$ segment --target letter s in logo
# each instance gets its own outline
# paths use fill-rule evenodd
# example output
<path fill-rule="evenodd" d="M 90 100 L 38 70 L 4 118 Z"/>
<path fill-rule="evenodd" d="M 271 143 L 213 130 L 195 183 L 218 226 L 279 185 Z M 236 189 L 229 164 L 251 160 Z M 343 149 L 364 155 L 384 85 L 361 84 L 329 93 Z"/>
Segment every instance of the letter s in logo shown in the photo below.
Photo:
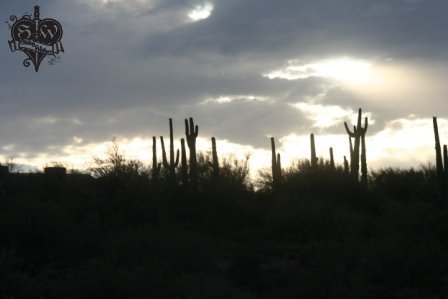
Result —
<path fill-rule="evenodd" d="M 32 36 L 31 29 L 30 31 L 31 26 L 26 24 L 20 24 L 17 29 L 18 29 L 18 34 L 19 38 L 24 39 L 28 39 Z"/>

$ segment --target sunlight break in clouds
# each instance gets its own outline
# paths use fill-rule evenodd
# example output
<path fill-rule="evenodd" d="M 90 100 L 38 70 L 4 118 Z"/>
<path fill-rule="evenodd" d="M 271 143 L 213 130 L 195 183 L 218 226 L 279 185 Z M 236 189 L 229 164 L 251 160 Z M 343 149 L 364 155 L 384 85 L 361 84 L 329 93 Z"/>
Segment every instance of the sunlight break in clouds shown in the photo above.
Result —
<path fill-rule="evenodd" d="M 204 5 L 200 5 L 196 6 L 193 10 L 188 13 L 188 17 L 194 22 L 206 19 L 210 16 L 213 10 L 214 6 L 210 3 L 205 3 Z"/>
<path fill-rule="evenodd" d="M 263 102 L 265 101 L 269 101 L 268 97 L 249 95 L 224 95 L 216 98 L 209 98 L 202 102 L 200 103 L 203 104 L 213 103 L 220 104 L 231 103 L 237 101 L 250 102 L 255 101 L 259 101 Z"/>
<path fill-rule="evenodd" d="M 433 127 L 431 118 L 420 119 L 412 117 L 397 119 L 388 123 L 384 129 L 374 135 L 370 134 L 368 129 L 366 136 L 367 156 L 367 160 L 369 171 L 384 167 L 417 167 L 428 162 L 434 164 L 435 158 Z M 310 159 L 310 139 L 309 135 L 301 135 L 291 134 L 278 139 L 278 151 L 282 156 L 282 165 L 287 167 L 299 159 Z M 335 135 L 327 134 L 315 134 L 316 150 L 318 157 L 322 157 L 327 160 L 329 159 L 329 148 L 333 147 L 335 162 L 340 165 L 343 163 L 343 156 L 349 157 L 349 146 L 347 134 L 339 134 Z M 442 145 L 448 143 L 448 121 L 445 119 L 438 119 L 439 131 Z"/>
<path fill-rule="evenodd" d="M 435 158 L 435 153 L 434 149 L 435 143 L 434 138 L 432 118 L 417 119 L 411 116 L 408 118 L 397 119 L 389 122 L 384 129 L 375 135 L 370 137 L 372 146 L 369 150 L 373 159 L 374 158 L 377 166 L 397 166 L 402 167 L 417 166 L 429 162 L 434 164 Z M 438 119 L 440 139 L 442 144 L 448 143 L 448 123 L 446 119 Z"/>
<path fill-rule="evenodd" d="M 288 66 L 282 69 L 275 70 L 265 74 L 263 76 L 272 79 L 280 79 L 293 80 L 304 79 L 312 77 L 321 77 L 334 79 L 348 83 L 355 84 L 370 84 L 374 79 L 372 72 L 371 73 L 372 64 L 365 61 L 348 58 L 340 58 L 338 59 L 331 59 L 319 61 L 307 64 L 299 64 L 299 61 L 293 60 L 288 61 Z"/>
<path fill-rule="evenodd" d="M 355 112 L 351 109 L 344 109 L 338 106 L 327 106 L 315 104 L 303 103 L 298 103 L 294 104 L 291 104 L 291 106 L 301 111 L 305 114 L 307 118 L 313 121 L 313 126 L 319 128 L 326 128 L 331 127 L 338 124 L 342 124 L 345 119 L 352 116 Z"/>
<path fill-rule="evenodd" d="M 289 104 L 293 107 L 301 111 L 305 114 L 308 119 L 313 121 L 313 127 L 321 128 L 322 129 L 331 127 L 336 125 L 340 125 L 341 127 L 344 122 L 351 119 L 351 123 L 356 124 L 358 115 L 357 113 L 351 109 L 345 109 L 339 106 L 335 105 L 330 105 L 326 106 L 318 104 L 304 103 L 296 103 L 294 104 Z M 363 112 L 363 117 L 368 117 L 369 124 L 371 125 L 375 123 L 375 120 L 370 112 Z"/>

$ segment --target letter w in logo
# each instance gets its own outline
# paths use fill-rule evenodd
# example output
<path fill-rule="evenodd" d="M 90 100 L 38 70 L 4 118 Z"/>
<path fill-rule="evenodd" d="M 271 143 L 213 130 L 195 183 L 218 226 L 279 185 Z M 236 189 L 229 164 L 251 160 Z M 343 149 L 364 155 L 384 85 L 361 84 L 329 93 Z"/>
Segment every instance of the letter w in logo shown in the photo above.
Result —
<path fill-rule="evenodd" d="M 47 39 L 48 36 L 51 40 L 55 36 L 58 30 L 57 26 L 53 26 L 53 28 L 50 28 L 46 25 L 42 25 L 40 29 L 40 32 L 44 39 Z"/>

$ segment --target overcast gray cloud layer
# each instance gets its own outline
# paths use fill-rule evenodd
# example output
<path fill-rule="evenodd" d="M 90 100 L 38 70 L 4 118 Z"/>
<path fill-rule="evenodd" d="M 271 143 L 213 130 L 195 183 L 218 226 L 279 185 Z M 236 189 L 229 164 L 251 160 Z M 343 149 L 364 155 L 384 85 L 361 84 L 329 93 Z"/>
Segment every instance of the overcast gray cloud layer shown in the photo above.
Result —
<path fill-rule="evenodd" d="M 388 121 L 413 114 L 423 118 L 433 116 L 448 117 L 443 80 L 448 74 L 448 38 L 447 23 L 448 1 L 398 0 L 378 1 L 356 0 L 305 0 L 301 1 L 273 0 L 215 0 L 210 18 L 191 23 L 187 16 L 190 11 L 206 2 L 191 0 L 151 0 L 113 1 L 103 4 L 103 0 L 40 0 L 42 17 L 54 17 L 62 23 L 65 31 L 63 41 L 66 52 L 62 53 L 60 62 L 53 66 L 42 64 L 39 74 L 22 66 L 23 55 L 9 52 L 8 41 L 9 35 L 6 23 L 0 29 L 3 45 L 0 49 L 0 146 L 15 144 L 15 151 L 30 153 L 46 152 L 49 145 L 60 146 L 70 143 L 75 135 L 86 143 L 107 140 L 114 136 L 148 136 L 166 134 L 168 117 L 173 117 L 177 123 L 177 133 L 182 134 L 182 119 L 193 115 L 201 127 L 201 132 L 240 143 L 267 147 L 265 135 L 283 136 L 291 133 L 306 134 L 316 129 L 303 111 L 292 108 L 292 104 L 313 100 L 314 104 L 335 105 L 356 111 L 359 106 L 371 112 L 376 122 L 369 133 L 381 131 Z M 407 93 L 381 93 L 382 99 L 375 98 L 379 94 L 357 93 L 335 85 L 325 78 L 315 77 L 298 80 L 267 79 L 263 74 L 287 65 L 289 59 L 305 63 L 333 57 L 351 57 L 368 60 L 378 64 L 397 65 L 422 72 L 422 90 L 414 91 L 415 86 L 403 86 L 411 90 Z M 1 15 L 6 22 L 13 13 L 20 17 L 24 12 L 31 12 L 35 1 L 0 1 Z M 224 96 L 236 96 L 234 102 L 218 104 L 206 100 Z M 320 132 L 335 133 L 344 130 L 341 125 L 320 129 Z M 252 96 L 263 100 L 247 100 L 243 96 Z"/>

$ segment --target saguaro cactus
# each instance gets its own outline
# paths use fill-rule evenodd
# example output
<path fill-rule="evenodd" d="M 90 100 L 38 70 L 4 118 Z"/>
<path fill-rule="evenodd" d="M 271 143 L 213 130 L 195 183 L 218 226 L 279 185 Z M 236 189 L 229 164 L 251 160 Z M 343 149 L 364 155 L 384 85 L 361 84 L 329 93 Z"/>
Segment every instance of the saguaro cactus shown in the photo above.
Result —
<path fill-rule="evenodd" d="M 350 135 L 348 136 L 349 142 L 349 146 L 350 162 L 354 161 L 353 160 L 353 150 L 352 137 L 351 139 Z"/>
<path fill-rule="evenodd" d="M 273 190 L 277 189 L 282 180 L 281 161 L 281 157 L 279 153 L 277 155 L 276 150 L 274 137 L 271 137 L 271 141 L 272 161 L 272 168 L 271 166 L 272 174 L 272 178 Z"/>
<path fill-rule="evenodd" d="M 310 134 L 310 138 L 311 154 L 311 162 L 310 160 L 311 166 L 312 168 L 316 168 L 318 163 L 318 159 L 316 155 L 315 144 L 314 134 Z"/>
<path fill-rule="evenodd" d="M 198 136 L 198 128 L 197 124 L 195 127 L 194 122 L 192 117 L 190 117 L 189 120 L 185 118 L 185 132 L 186 136 L 187 144 L 189 148 L 190 158 L 190 181 L 194 188 L 198 187 L 197 186 L 197 166 L 196 143 L 196 139 Z"/>
<path fill-rule="evenodd" d="M 153 144 L 152 149 L 153 147 L 152 158 L 152 178 L 155 182 L 156 181 L 158 180 L 161 167 L 161 163 L 158 163 L 157 158 L 157 152 L 156 145 L 157 141 L 155 136 L 152 137 L 153 141 Z"/>
<path fill-rule="evenodd" d="M 333 148 L 331 147 L 329 148 L 330 156 L 330 168 L 334 170 L 335 169 L 335 165 L 333 152 Z"/>
<path fill-rule="evenodd" d="M 181 175 L 182 183 L 185 187 L 188 183 L 188 175 L 187 162 L 186 153 L 185 140 L 183 137 L 181 140 Z"/>
<path fill-rule="evenodd" d="M 219 163 L 217 151 L 216 142 L 215 136 L 211 138 L 212 144 L 212 176 L 215 178 L 219 177 Z"/>
<path fill-rule="evenodd" d="M 358 116 L 357 125 L 353 127 L 353 133 L 349 128 L 345 121 L 344 124 L 346 131 L 350 138 L 354 138 L 355 142 L 354 143 L 353 151 L 351 151 L 350 172 L 354 180 L 358 181 L 359 175 L 359 167 L 360 149 L 361 144 L 362 146 L 362 150 L 361 159 L 362 167 L 361 165 L 362 176 L 361 181 L 365 186 L 367 183 L 367 164 L 366 157 L 365 136 L 368 126 L 368 119 L 369 118 L 365 117 L 364 124 L 364 129 L 361 122 L 362 118 L 362 112 L 361 107 L 358 112 Z"/>
<path fill-rule="evenodd" d="M 366 148 L 365 139 L 365 134 L 362 134 L 361 139 L 361 183 L 363 186 L 367 186 L 367 176 L 368 172 L 367 167 Z"/>
<path fill-rule="evenodd" d="M 448 185 L 448 150 L 447 145 L 444 145 L 443 148 L 443 156 L 444 170 L 445 180 Z"/>
<path fill-rule="evenodd" d="M 163 136 L 160 136 L 161 143 L 162 147 L 163 166 L 169 171 L 169 177 L 171 181 L 175 181 L 175 170 L 178 165 L 179 161 L 179 150 L 177 150 L 176 157 L 175 159 L 174 156 L 174 144 L 173 129 L 172 120 L 170 117 L 169 121 L 170 131 L 170 160 L 168 161 L 165 149 L 165 145 L 164 143 Z"/>
<path fill-rule="evenodd" d="M 346 156 L 344 156 L 344 173 L 348 174 L 350 173 L 349 164 L 348 159 L 347 161 Z"/>
<path fill-rule="evenodd" d="M 446 169 L 446 162 L 445 165 L 445 170 L 443 164 L 447 159 L 442 160 L 442 154 L 440 141 L 439 136 L 437 120 L 437 117 L 433 117 L 433 123 L 435 142 L 436 160 L 436 164 L 437 180 L 439 192 L 440 197 L 445 198 L 446 196 L 446 188 L 447 186 L 445 173 Z M 446 146 L 444 146 L 444 159 L 446 150 Z"/>

